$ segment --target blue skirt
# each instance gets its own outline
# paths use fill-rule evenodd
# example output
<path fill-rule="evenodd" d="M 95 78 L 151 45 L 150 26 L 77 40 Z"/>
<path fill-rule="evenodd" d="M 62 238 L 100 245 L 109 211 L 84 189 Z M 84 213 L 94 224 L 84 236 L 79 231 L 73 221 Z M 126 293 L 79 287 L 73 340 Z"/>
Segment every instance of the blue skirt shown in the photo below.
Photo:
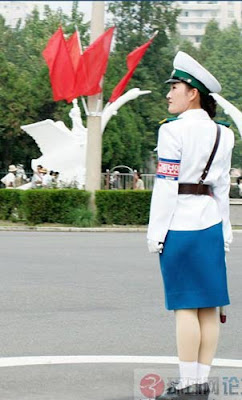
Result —
<path fill-rule="evenodd" d="M 168 310 L 202 308 L 222 306 L 226 305 L 230 303 L 228 293 L 223 233 L 222 232 L 222 222 L 209 228 L 195 231 L 169 231 L 166 238 L 163 251 L 160 255 L 160 263 L 164 286 L 165 294 L 165 305 Z"/>

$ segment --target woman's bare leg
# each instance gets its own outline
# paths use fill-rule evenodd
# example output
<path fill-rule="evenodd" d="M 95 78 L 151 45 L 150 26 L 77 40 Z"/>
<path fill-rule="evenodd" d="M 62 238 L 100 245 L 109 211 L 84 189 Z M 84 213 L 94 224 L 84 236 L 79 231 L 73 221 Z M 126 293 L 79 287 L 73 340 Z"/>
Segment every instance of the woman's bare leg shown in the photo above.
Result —
<path fill-rule="evenodd" d="M 175 310 L 176 322 L 176 334 L 177 348 L 179 360 L 183 361 L 187 361 L 189 362 L 198 360 L 198 355 L 200 346 L 201 338 L 200 326 L 198 318 L 198 309 L 186 309 L 182 310 Z"/>
<path fill-rule="evenodd" d="M 219 335 L 219 316 L 217 312 L 216 308 L 204 308 L 198 310 L 198 317 L 200 325 L 201 337 L 201 341 L 198 356 L 198 380 L 200 383 L 207 382 L 210 371 L 212 361 L 214 357 L 217 347 Z"/>
<path fill-rule="evenodd" d="M 180 381 L 179 385 L 176 387 L 179 389 L 195 384 L 197 381 L 197 366 L 198 354 L 200 346 L 201 337 L 200 326 L 198 318 L 198 309 L 185 309 L 183 310 L 175 310 L 176 324 L 176 332 L 177 350 L 179 359 Z"/>
<path fill-rule="evenodd" d="M 201 336 L 201 340 L 198 357 L 198 362 L 204 364 L 211 365 L 213 359 L 216 351 L 218 342 L 219 334 L 219 316 L 217 312 L 216 308 L 204 308 L 202 309 L 198 309 L 198 317 L 200 326 Z"/>

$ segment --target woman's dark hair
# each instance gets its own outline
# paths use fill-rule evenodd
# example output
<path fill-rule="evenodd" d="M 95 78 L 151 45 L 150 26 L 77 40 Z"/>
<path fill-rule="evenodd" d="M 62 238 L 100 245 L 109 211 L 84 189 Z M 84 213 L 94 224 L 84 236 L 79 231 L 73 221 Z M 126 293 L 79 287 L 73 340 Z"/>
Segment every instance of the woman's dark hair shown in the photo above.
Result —
<path fill-rule="evenodd" d="M 216 115 L 216 109 L 217 103 L 214 98 L 210 95 L 207 95 L 199 91 L 200 96 L 200 100 L 201 108 L 205 110 L 209 115 L 212 120 Z M 187 86 L 189 89 L 193 89 L 193 87 L 185 82 Z"/>
<path fill-rule="evenodd" d="M 216 115 L 216 109 L 217 103 L 214 98 L 210 95 L 205 95 L 205 94 L 200 92 L 201 108 L 203 109 L 209 114 L 210 118 L 214 118 Z"/>

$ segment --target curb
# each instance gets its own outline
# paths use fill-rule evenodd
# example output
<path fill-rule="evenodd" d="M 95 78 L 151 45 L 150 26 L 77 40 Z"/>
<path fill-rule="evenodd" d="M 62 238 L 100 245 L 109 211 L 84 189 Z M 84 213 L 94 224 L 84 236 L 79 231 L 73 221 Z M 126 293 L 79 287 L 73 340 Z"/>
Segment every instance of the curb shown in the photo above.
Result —
<path fill-rule="evenodd" d="M 144 227 L 98 227 L 89 228 L 67 227 L 35 227 L 15 226 L 17 227 L 11 226 L 0 226 L 0 231 L 21 231 L 42 232 L 146 232 L 148 228 Z"/>
<path fill-rule="evenodd" d="M 95 227 L 91 228 L 91 227 L 87 228 L 69 227 L 41 227 L 29 226 L 31 227 L 23 226 L 0 226 L 0 231 L 10 231 L 25 232 L 23 231 L 30 232 L 147 232 L 147 227 L 141 226 L 143 227 L 127 227 L 123 226 L 117 227 Z M 239 227 L 233 230 L 234 233 L 242 233 L 242 227 Z"/>

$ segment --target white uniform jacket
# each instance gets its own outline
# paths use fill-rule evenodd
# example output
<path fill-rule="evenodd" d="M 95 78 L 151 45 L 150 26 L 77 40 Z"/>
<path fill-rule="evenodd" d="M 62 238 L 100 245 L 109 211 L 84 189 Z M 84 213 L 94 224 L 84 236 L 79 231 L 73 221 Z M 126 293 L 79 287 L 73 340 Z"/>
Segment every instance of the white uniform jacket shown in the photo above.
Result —
<path fill-rule="evenodd" d="M 216 154 L 204 183 L 212 186 L 214 195 L 178 195 L 178 183 L 198 183 L 212 151 L 216 138 L 216 124 L 203 109 L 192 109 L 180 114 L 178 119 L 162 125 L 159 130 L 158 145 L 158 166 L 152 195 L 150 217 L 147 236 L 149 240 L 164 242 L 167 234 L 168 230 L 188 231 L 205 229 L 222 221 L 224 238 L 226 243 L 232 243 L 232 231 L 229 216 L 229 202 L 231 155 L 234 144 L 234 134 L 230 129 L 222 125 L 220 142 Z"/>

